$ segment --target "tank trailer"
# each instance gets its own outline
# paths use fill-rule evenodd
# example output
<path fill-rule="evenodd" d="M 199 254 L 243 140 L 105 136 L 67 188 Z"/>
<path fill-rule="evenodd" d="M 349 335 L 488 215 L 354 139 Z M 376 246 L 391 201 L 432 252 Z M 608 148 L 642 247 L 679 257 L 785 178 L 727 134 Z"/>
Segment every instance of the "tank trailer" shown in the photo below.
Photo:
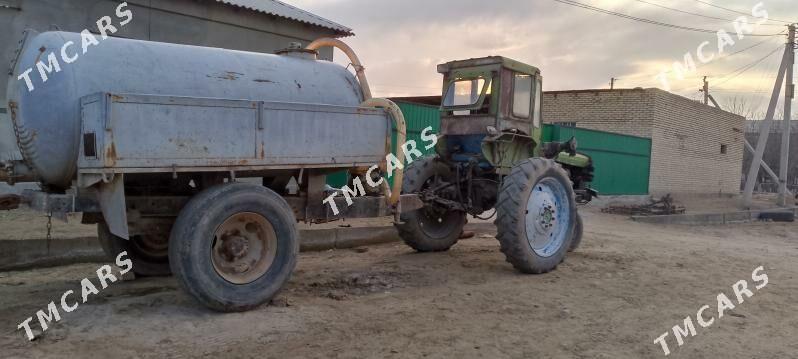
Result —
<path fill-rule="evenodd" d="M 400 147 L 405 141 L 405 123 L 400 109 L 389 100 L 372 98 L 364 68 L 351 48 L 337 39 L 320 39 L 303 48 L 296 45 L 275 55 L 115 38 L 109 38 L 75 61 L 50 72 L 46 82 L 37 82 L 33 90 L 17 77 L 69 43 L 81 43 L 80 33 L 47 32 L 28 36 L 16 54 L 8 94 L 11 123 L 0 124 L 0 145 L 16 149 L 0 156 L 0 180 L 9 183 L 38 182 L 41 189 L 20 194 L 0 194 L 0 209 L 11 210 L 23 205 L 64 220 L 71 213 L 82 213 L 82 223 L 97 225 L 100 243 L 111 259 L 126 250 L 138 276 L 174 275 L 184 290 L 202 304 L 217 311 L 246 311 L 268 301 L 285 285 L 295 267 L 299 250 L 298 222 L 321 223 L 348 218 L 393 217 L 403 241 L 419 252 L 448 250 L 461 237 L 468 215 L 479 216 L 495 207 L 498 238 L 509 262 L 524 273 L 543 273 L 554 269 L 581 240 L 581 222 L 575 205 L 588 202 L 596 193 L 588 188 L 593 168 L 589 157 L 576 153 L 576 142 L 541 143 L 541 74 L 536 68 L 499 57 L 450 62 L 437 68 L 444 75 L 441 132 L 435 140 L 436 155 L 404 164 L 404 155 L 393 156 L 391 137 L 395 126 Z M 326 175 L 348 169 L 351 185 L 380 184 L 354 196 L 326 186 Z M 317 58 L 317 49 L 330 46 L 340 49 L 348 56 L 356 71 Z M 392 173 L 393 187 L 383 178 Z"/>

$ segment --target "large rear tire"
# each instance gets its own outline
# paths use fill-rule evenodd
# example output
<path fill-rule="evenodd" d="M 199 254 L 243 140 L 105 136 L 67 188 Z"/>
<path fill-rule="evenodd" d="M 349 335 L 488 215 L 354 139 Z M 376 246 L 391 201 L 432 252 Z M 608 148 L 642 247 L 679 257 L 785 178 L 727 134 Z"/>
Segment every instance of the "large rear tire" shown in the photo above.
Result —
<path fill-rule="evenodd" d="M 569 252 L 575 251 L 580 245 L 582 241 L 584 227 L 583 229 L 583 220 L 581 214 L 577 213 L 574 230 L 570 247 L 569 248 Z"/>
<path fill-rule="evenodd" d="M 169 257 L 172 270 L 180 285 L 192 296 L 202 304 L 214 310 L 225 312 L 237 312 L 252 309 L 272 299 L 289 279 L 295 267 L 299 251 L 299 236 L 293 211 L 283 198 L 271 190 L 261 186 L 239 183 L 213 186 L 193 198 L 181 212 L 173 229 L 169 245 Z"/>
<path fill-rule="evenodd" d="M 149 234 L 139 235 L 132 235 L 128 241 L 111 233 L 106 223 L 101 222 L 97 225 L 99 242 L 109 260 L 113 261 L 121 252 L 126 251 L 133 264 L 132 270 L 135 275 L 143 277 L 168 276 L 172 273 L 170 267 L 168 256 L 168 243 L 171 226 L 165 226 L 153 229 Z"/>
<path fill-rule="evenodd" d="M 466 214 L 462 212 L 447 210 L 440 208 L 426 207 L 415 211 L 401 214 L 401 224 L 396 225 L 400 236 L 407 245 L 420 252 L 437 252 L 449 250 L 458 240 L 466 223 Z M 441 181 L 454 183 L 454 178 L 449 168 L 434 157 L 425 157 L 410 164 L 405 170 L 402 194 L 417 194 L 433 186 Z"/>
<path fill-rule="evenodd" d="M 525 160 L 513 167 L 510 175 L 504 178 L 497 205 L 498 216 L 495 222 L 498 233 L 497 237 L 508 262 L 523 273 L 538 274 L 546 273 L 556 268 L 564 259 L 571 244 L 574 221 L 577 215 L 575 198 L 571 182 L 566 171 L 552 160 L 537 158 Z"/>

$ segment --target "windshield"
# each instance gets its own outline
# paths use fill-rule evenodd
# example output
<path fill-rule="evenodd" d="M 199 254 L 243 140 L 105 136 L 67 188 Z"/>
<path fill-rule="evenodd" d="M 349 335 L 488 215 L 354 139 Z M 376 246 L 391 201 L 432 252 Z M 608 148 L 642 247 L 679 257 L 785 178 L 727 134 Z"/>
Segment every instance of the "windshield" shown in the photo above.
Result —
<path fill-rule="evenodd" d="M 476 105 L 479 101 L 481 96 L 491 84 L 485 78 L 476 78 L 474 79 L 463 79 L 452 82 L 447 91 L 443 102 L 444 107 L 459 107 Z"/>

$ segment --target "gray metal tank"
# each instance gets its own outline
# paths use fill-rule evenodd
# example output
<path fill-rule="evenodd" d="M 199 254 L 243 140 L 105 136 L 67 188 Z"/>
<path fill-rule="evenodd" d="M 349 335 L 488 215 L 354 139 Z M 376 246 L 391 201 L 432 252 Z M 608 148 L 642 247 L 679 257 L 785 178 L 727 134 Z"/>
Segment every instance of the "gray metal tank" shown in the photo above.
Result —
<path fill-rule="evenodd" d="M 16 165 L 22 168 L 16 172 L 24 173 L 28 165 L 35 175 L 34 179 L 48 185 L 65 188 L 69 186 L 76 173 L 81 131 L 80 98 L 100 92 L 161 95 L 354 106 L 358 106 L 363 98 L 357 80 L 346 68 L 330 62 L 299 57 L 273 55 L 220 49 L 115 38 L 108 38 L 88 47 L 83 54 L 81 34 L 62 32 L 45 32 L 29 39 L 19 57 L 8 90 L 9 102 L 24 163 L 17 161 Z M 51 52 L 55 54 L 62 71 L 48 74 L 48 80 L 43 82 L 35 65 L 39 61 L 47 62 L 47 57 Z M 30 92 L 24 81 L 16 78 L 29 68 L 34 90 Z M 61 50 L 69 41 L 75 44 L 67 47 L 67 58 L 79 56 L 73 63 L 66 63 L 62 58 Z M 0 163 L 15 159 L 0 158 Z"/>

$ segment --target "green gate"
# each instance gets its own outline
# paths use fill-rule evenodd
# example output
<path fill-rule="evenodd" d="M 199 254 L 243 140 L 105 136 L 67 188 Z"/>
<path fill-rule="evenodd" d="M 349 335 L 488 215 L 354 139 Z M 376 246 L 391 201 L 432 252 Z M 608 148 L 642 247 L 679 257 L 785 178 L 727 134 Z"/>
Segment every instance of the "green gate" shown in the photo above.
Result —
<path fill-rule="evenodd" d="M 651 155 L 651 139 L 600 131 L 552 125 L 545 125 L 543 132 L 543 141 L 566 141 L 573 137 L 577 139 L 579 152 L 584 153 L 592 157 L 595 169 L 595 176 L 591 186 L 598 191 L 600 195 L 648 195 Z"/>

